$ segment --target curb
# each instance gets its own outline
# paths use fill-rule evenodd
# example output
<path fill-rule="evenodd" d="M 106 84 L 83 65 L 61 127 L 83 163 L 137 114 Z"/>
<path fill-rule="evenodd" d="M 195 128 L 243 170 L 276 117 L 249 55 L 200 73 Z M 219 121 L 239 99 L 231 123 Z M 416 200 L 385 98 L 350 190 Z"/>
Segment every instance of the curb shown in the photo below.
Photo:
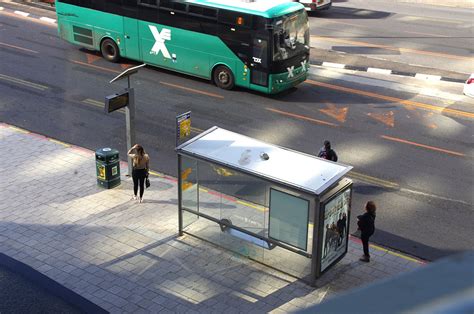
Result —
<path fill-rule="evenodd" d="M 357 71 L 380 74 L 391 75 L 403 76 L 412 77 L 425 80 L 434 81 L 442 81 L 458 83 L 464 83 L 465 80 L 441 76 L 412 72 L 399 71 L 387 69 L 369 67 L 348 65 L 344 64 L 336 63 L 321 61 L 312 61 L 311 65 L 319 66 L 329 68 L 335 68 L 340 69 Z"/>

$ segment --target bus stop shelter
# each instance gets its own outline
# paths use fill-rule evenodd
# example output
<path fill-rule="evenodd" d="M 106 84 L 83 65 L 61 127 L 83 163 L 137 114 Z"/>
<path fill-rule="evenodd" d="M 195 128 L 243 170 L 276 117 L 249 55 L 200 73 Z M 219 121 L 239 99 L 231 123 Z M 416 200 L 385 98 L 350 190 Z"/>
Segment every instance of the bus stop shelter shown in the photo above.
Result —
<path fill-rule="evenodd" d="M 341 259 L 348 251 L 348 231 L 351 209 L 352 181 L 344 177 L 352 167 L 267 143 L 217 127 L 213 127 L 177 147 L 178 163 L 179 230 L 180 236 L 184 233 L 197 237 L 299 278 L 313 285 L 318 277 Z"/>

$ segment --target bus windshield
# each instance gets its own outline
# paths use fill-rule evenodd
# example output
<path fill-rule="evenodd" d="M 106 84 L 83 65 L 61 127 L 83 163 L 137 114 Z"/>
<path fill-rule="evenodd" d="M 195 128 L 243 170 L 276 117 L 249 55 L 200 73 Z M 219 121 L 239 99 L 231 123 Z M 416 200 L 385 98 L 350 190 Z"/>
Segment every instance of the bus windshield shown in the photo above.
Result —
<path fill-rule="evenodd" d="M 305 11 L 300 11 L 295 14 L 282 17 L 274 20 L 273 25 L 274 34 L 273 37 L 273 61 L 285 60 L 300 54 L 304 51 L 305 53 L 309 48 L 309 24 L 307 14 Z"/>

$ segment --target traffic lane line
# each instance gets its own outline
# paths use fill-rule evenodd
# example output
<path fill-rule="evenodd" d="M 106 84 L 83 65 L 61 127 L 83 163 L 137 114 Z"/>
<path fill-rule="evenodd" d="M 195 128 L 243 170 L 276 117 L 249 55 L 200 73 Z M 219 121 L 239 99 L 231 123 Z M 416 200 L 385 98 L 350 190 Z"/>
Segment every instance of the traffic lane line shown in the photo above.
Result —
<path fill-rule="evenodd" d="M 456 156 L 465 157 L 467 156 L 463 153 L 458 152 L 450 150 L 432 146 L 414 142 L 402 139 L 384 135 L 379 136 L 384 139 L 392 141 L 410 145 L 427 149 L 444 153 Z"/>
<path fill-rule="evenodd" d="M 15 49 L 19 50 L 36 54 L 40 53 L 39 52 L 34 50 L 29 49 L 14 45 L 9 44 L 1 42 L 0 41 L 0 45 L 6 47 Z"/>
<path fill-rule="evenodd" d="M 400 52 L 405 52 L 415 54 L 427 55 L 432 56 L 453 59 L 469 61 L 474 61 L 474 58 L 470 57 L 434 52 L 408 48 L 396 47 L 386 45 L 374 44 L 363 42 L 347 40 L 327 37 L 315 36 L 310 37 L 318 40 L 334 42 L 343 43 L 352 45 L 370 47 L 383 49 Z"/>
<path fill-rule="evenodd" d="M 381 179 L 367 175 L 355 171 L 351 171 L 348 173 L 348 177 L 364 182 L 392 189 L 398 189 L 401 187 L 397 183 Z"/>
<path fill-rule="evenodd" d="M 89 99 L 82 100 L 82 104 L 83 103 L 94 106 L 99 108 L 104 109 L 105 103 L 103 102 L 98 101 L 91 99 L 87 98 Z M 115 111 L 125 114 L 125 109 L 123 108 L 119 109 Z"/>
<path fill-rule="evenodd" d="M 162 81 L 159 83 L 170 87 L 179 89 L 187 91 L 194 93 L 208 96 L 220 99 L 224 99 L 224 96 L 217 94 L 212 93 L 196 89 L 187 87 L 181 85 L 169 83 Z"/>
<path fill-rule="evenodd" d="M 312 118 L 305 116 L 284 111 L 267 107 L 266 110 L 283 115 L 290 117 L 296 118 L 302 120 L 313 122 L 319 124 L 326 125 L 334 127 L 338 127 L 338 125 L 333 123 L 317 119 Z"/>
<path fill-rule="evenodd" d="M 433 111 L 458 116 L 474 119 L 474 113 L 432 105 L 422 103 L 390 96 L 383 95 L 371 92 L 364 91 L 352 88 L 316 81 L 310 79 L 305 81 L 305 83 L 317 86 L 340 91 L 348 93 L 355 94 L 371 98 L 379 99 L 395 103 L 399 103 L 407 107 L 414 107 L 430 111 Z"/>
<path fill-rule="evenodd" d="M 70 62 L 84 66 L 89 67 L 96 69 L 105 71 L 119 74 L 123 72 L 111 69 L 104 67 L 94 65 L 79 61 L 73 60 L 69 60 Z"/>
<path fill-rule="evenodd" d="M 25 86 L 42 91 L 45 91 L 49 89 L 49 87 L 47 86 L 35 83 L 21 79 L 6 75 L 2 74 L 0 74 L 0 80 L 6 81 L 17 84 Z"/>

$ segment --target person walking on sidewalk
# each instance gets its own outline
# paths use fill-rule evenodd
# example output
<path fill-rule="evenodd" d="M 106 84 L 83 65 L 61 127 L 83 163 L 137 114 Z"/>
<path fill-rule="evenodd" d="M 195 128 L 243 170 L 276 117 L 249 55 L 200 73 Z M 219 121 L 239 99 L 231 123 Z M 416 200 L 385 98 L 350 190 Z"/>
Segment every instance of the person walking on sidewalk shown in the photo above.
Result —
<path fill-rule="evenodd" d="M 140 196 L 138 197 L 139 203 L 143 203 L 143 196 L 145 187 L 144 186 L 145 181 L 148 176 L 149 170 L 149 157 L 146 153 L 144 149 L 141 145 L 136 144 L 128 151 L 128 155 L 131 157 L 133 166 L 132 175 L 134 187 L 134 195 L 132 199 L 137 200 L 138 185 L 140 186 Z"/>
<path fill-rule="evenodd" d="M 359 260 L 365 262 L 370 262 L 369 245 L 369 238 L 374 234 L 375 230 L 376 204 L 372 201 L 368 201 L 365 207 L 365 211 L 366 211 L 363 215 L 359 215 L 357 225 L 358 223 L 358 228 L 361 232 L 361 239 L 363 246 L 364 255 Z"/>
<path fill-rule="evenodd" d="M 331 144 L 330 141 L 326 140 L 324 141 L 324 145 L 320 150 L 318 154 L 318 157 L 326 159 L 332 161 L 337 162 L 338 158 L 338 157 L 335 151 L 331 148 Z"/>

